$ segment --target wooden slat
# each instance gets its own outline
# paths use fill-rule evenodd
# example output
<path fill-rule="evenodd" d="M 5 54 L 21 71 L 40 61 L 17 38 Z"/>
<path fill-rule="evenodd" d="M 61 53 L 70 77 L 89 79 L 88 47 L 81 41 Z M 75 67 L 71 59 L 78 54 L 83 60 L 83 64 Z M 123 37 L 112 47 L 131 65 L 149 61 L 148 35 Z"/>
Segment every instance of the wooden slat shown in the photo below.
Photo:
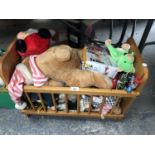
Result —
<path fill-rule="evenodd" d="M 81 112 L 80 111 L 80 102 L 81 96 L 79 95 L 77 95 L 77 113 Z"/>
<path fill-rule="evenodd" d="M 52 98 L 52 102 L 53 102 L 55 108 L 55 112 L 57 112 L 57 105 L 54 94 L 51 94 Z"/>
<path fill-rule="evenodd" d="M 37 108 L 37 112 L 40 112 L 43 108 L 42 104 L 41 106 L 40 104 Z"/>
<path fill-rule="evenodd" d="M 29 93 L 24 92 L 26 93 L 24 93 L 28 101 L 31 106 L 31 108 L 35 110 L 35 108 L 28 94 Z"/>
<path fill-rule="evenodd" d="M 43 99 L 41 94 L 39 92 L 38 95 L 41 101 L 41 105 L 42 105 L 44 111 L 46 111 L 46 107 Z"/>
<path fill-rule="evenodd" d="M 65 107 L 67 114 L 69 112 L 68 105 L 68 95 L 65 95 Z"/>
<path fill-rule="evenodd" d="M 39 87 L 29 86 L 31 85 L 27 85 L 25 86 L 24 87 L 24 91 L 26 92 L 43 93 L 56 93 L 60 94 L 58 93 L 71 94 L 75 94 L 80 95 L 78 94 L 93 95 L 109 96 L 113 96 L 128 97 L 135 97 L 139 95 L 141 93 L 134 91 L 130 92 L 132 93 L 127 93 L 126 91 L 122 90 L 117 90 L 111 89 L 113 90 L 107 89 L 90 88 L 80 88 L 79 91 L 74 91 L 70 90 L 70 87 L 54 87 L 44 86 L 37 88 Z"/>
<path fill-rule="evenodd" d="M 93 97 L 91 94 L 90 99 L 88 112 L 90 114 L 92 109 Z"/>
<path fill-rule="evenodd" d="M 49 115 L 54 116 L 69 116 L 82 117 L 97 118 L 101 118 L 101 115 L 99 113 L 93 112 L 91 112 L 88 116 L 88 113 L 84 112 L 77 113 L 75 112 L 71 112 L 67 113 L 64 111 L 59 111 L 56 113 L 53 111 L 49 109 L 45 112 L 46 111 L 41 111 L 37 112 L 33 110 L 22 110 L 23 115 L 24 114 L 35 115 L 46 115 L 51 116 Z M 113 115 L 108 114 L 104 116 L 106 117 L 105 118 L 121 119 L 125 117 L 124 116 L 123 114 L 117 115 L 113 114 Z"/>
<path fill-rule="evenodd" d="M 103 96 L 103 101 L 100 107 L 100 109 L 99 113 L 101 114 L 102 113 L 102 109 L 103 107 L 106 102 L 106 96 Z"/>
<path fill-rule="evenodd" d="M 114 109 L 113 106 L 109 113 L 110 114 L 112 114 Z"/>
<path fill-rule="evenodd" d="M 113 106 L 117 106 L 120 102 L 120 98 L 118 96 L 116 99 L 116 105 Z M 113 107 L 110 111 L 110 114 L 112 114 L 114 110 L 114 109 Z"/>
<path fill-rule="evenodd" d="M 133 103 L 136 98 L 125 98 L 123 99 L 122 108 L 122 113 L 125 114 L 129 108 Z"/>

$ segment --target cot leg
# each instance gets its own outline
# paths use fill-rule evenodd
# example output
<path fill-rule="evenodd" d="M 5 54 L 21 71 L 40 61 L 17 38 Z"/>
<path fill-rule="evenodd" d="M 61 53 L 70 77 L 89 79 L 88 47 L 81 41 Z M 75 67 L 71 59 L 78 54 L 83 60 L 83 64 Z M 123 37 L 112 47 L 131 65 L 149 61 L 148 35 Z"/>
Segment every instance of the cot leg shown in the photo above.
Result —
<path fill-rule="evenodd" d="M 136 98 L 124 98 L 124 102 L 122 104 L 122 113 L 125 114 L 128 110 L 129 108 L 133 103 Z"/>
<path fill-rule="evenodd" d="M 25 114 L 24 113 L 25 117 L 30 118 L 30 114 Z"/>

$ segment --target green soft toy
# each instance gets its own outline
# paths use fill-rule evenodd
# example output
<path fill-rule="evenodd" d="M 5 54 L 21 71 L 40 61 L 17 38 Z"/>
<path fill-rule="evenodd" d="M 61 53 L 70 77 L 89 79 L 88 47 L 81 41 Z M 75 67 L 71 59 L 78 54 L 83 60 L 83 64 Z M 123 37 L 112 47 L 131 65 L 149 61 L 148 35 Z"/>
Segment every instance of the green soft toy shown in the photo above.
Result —
<path fill-rule="evenodd" d="M 114 48 L 111 43 L 112 43 L 110 39 L 109 39 L 105 41 L 105 44 L 109 51 L 110 52 L 112 64 L 114 64 L 118 67 L 120 71 L 123 71 L 129 73 L 129 72 L 134 73 L 135 71 L 135 69 L 133 65 L 134 60 L 134 56 L 133 52 L 129 53 L 130 47 L 130 45 L 125 43 L 126 44 L 122 44 L 121 48 Z"/>

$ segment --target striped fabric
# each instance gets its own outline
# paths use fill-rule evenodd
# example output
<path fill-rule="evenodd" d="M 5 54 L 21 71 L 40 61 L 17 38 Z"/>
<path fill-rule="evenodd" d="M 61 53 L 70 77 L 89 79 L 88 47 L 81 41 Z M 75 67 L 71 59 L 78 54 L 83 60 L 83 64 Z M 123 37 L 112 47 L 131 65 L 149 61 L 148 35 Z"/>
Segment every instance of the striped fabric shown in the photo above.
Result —
<path fill-rule="evenodd" d="M 23 85 L 25 81 L 25 80 L 21 72 L 16 68 L 9 83 L 8 88 L 8 92 L 12 100 L 17 104 L 21 104 L 21 98 L 23 91 Z"/>
<path fill-rule="evenodd" d="M 8 85 L 8 91 L 11 98 L 15 103 L 16 104 L 21 104 L 21 97 L 23 93 L 23 85 L 26 84 L 26 80 L 25 80 L 24 76 L 20 70 L 16 67 L 16 68 Z M 34 86 L 38 87 L 43 86 L 48 79 L 48 78 L 44 76 L 46 75 L 43 75 L 36 65 L 35 62 L 36 55 L 34 55 L 29 57 L 29 61 L 31 69 L 32 75 L 32 79 Z"/>
<path fill-rule="evenodd" d="M 29 61 L 31 69 L 32 75 L 32 79 L 34 86 L 38 87 L 43 86 L 48 79 L 47 76 L 46 78 L 44 74 L 43 76 L 43 74 L 38 68 L 36 65 L 35 60 L 36 55 L 32 55 L 34 56 L 30 56 Z"/>

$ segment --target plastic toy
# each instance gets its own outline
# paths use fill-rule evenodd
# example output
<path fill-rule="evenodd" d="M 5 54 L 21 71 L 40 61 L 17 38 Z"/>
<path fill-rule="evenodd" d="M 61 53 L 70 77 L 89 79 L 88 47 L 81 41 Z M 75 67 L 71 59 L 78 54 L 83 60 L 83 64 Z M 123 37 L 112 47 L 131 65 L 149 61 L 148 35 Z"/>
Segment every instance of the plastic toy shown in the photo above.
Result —
<path fill-rule="evenodd" d="M 131 93 L 136 87 L 137 89 L 137 87 L 141 82 L 141 78 L 133 75 L 132 74 L 129 78 L 129 82 L 128 86 L 125 87 L 125 90 L 129 93 Z"/>
<path fill-rule="evenodd" d="M 129 93 L 131 93 L 136 87 L 137 89 L 137 86 L 141 83 L 141 79 L 143 78 L 134 75 L 133 73 L 122 73 L 119 77 L 119 79 L 118 79 L 116 88 L 119 89 L 123 89 L 127 91 Z"/>
<path fill-rule="evenodd" d="M 120 74 L 120 75 L 118 79 L 116 88 L 119 89 L 124 89 L 126 85 L 128 82 L 128 73 L 124 73 Z"/>

